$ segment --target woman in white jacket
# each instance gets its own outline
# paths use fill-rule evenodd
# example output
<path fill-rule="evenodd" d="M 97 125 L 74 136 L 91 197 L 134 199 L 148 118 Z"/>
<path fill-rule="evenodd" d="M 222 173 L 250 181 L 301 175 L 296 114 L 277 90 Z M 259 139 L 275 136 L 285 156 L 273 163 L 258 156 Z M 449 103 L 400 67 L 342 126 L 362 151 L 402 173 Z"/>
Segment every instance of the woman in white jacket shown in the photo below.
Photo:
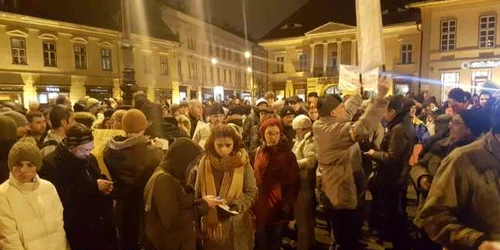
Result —
<path fill-rule="evenodd" d="M 314 193 L 317 162 L 315 154 L 316 152 L 316 148 L 312 131 L 312 122 L 308 116 L 300 115 L 293 120 L 292 126 L 296 133 L 296 140 L 292 150 L 297 159 L 300 171 L 300 187 L 294 212 L 295 216 L 298 233 L 298 239 L 297 250 L 309 250 L 315 243 L 315 236 L 314 232 L 315 222 L 314 216 L 315 206 L 315 197 Z"/>
<path fill-rule="evenodd" d="M 48 250 L 50 249 L 59 250 L 69 249 L 67 246 L 65 232 L 63 226 L 63 208 L 56 190 L 50 182 L 40 179 L 37 174 L 42 164 L 42 156 L 33 138 L 27 137 L 22 139 L 11 148 L 8 158 L 8 164 L 10 171 L 10 175 L 9 179 L 0 185 L 0 249 L 5 250 Z"/>

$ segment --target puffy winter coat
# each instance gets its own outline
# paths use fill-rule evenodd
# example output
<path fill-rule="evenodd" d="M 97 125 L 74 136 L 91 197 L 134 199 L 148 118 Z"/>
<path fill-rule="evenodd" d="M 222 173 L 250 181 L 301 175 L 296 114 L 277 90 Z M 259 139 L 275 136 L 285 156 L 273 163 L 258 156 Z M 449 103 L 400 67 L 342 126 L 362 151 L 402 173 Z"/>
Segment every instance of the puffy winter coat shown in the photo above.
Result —
<path fill-rule="evenodd" d="M 315 185 L 315 174 L 317 165 L 316 154 L 316 146 L 314 142 L 314 138 L 312 132 L 309 132 L 304 135 L 304 138 L 297 140 L 294 144 L 292 151 L 295 155 L 299 165 L 301 181 L 301 189 L 314 189 Z"/>
<path fill-rule="evenodd" d="M 63 225 L 63 208 L 55 187 L 50 182 L 43 180 L 36 176 L 34 183 L 18 183 L 11 174 L 9 179 L 0 185 L 0 249 L 5 250 L 28 250 L 69 249 L 66 241 L 66 237 Z"/>
<path fill-rule="evenodd" d="M 447 157 L 442 162 L 433 181 L 432 186 L 421 214 L 422 225 L 432 240 L 449 249 L 477 249 L 484 240 L 500 241 L 500 142 L 492 133 L 488 133 L 483 138 L 468 145 L 456 149 Z"/>

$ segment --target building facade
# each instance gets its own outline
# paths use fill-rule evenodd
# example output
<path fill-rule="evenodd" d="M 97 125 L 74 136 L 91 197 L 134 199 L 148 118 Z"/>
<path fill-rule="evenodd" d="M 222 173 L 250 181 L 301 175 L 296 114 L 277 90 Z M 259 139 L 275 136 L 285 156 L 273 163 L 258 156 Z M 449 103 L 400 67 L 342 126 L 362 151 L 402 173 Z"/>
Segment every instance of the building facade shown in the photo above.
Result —
<path fill-rule="evenodd" d="M 269 78 L 268 85 L 276 94 L 280 98 L 296 95 L 305 100 L 309 92 L 316 92 L 320 95 L 338 93 L 339 75 L 340 65 L 358 65 L 357 35 L 355 9 L 354 3 L 348 4 L 341 9 L 331 1 L 311 1 L 285 20 L 265 36 L 259 44 L 265 48 L 268 53 L 269 64 L 268 69 Z M 420 65 L 420 56 L 421 33 L 417 24 L 419 14 L 405 9 L 396 9 L 394 10 L 384 10 L 382 15 L 384 25 L 383 34 L 385 45 L 385 67 L 387 72 L 393 74 L 393 92 L 397 94 L 415 93 L 419 90 L 418 81 Z M 324 9 L 333 10 L 334 14 Z"/>
<path fill-rule="evenodd" d="M 173 83 L 173 90 L 174 102 L 185 99 L 193 99 L 206 100 L 210 98 L 221 101 L 226 99 L 230 96 L 239 96 L 250 101 L 252 82 L 252 53 L 253 43 L 240 36 L 205 21 L 201 18 L 190 15 L 174 8 L 165 6 L 162 17 L 165 22 L 179 38 L 180 44 L 175 53 L 175 74 L 179 77 Z"/>
<path fill-rule="evenodd" d="M 428 1 L 411 4 L 408 6 L 421 9 L 423 37 L 423 56 L 422 73 L 424 80 L 423 86 L 439 99 L 444 100 L 450 89 L 459 87 L 474 94 L 478 94 L 489 87 L 488 81 L 500 83 L 500 36 L 498 32 L 498 13 L 500 13 L 500 2 L 495 0 L 444 0 L 442 1 Z"/>

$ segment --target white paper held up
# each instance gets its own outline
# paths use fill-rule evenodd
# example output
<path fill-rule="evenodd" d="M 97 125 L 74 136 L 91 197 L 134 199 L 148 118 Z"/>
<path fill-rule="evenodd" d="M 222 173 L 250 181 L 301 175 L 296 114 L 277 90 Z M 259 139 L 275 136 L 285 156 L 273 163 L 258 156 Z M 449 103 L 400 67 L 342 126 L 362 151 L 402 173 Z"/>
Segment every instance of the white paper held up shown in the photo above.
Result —
<path fill-rule="evenodd" d="M 358 45 L 358 50 L 361 72 L 365 72 L 384 65 L 385 47 L 383 37 L 382 15 L 381 10 L 380 0 L 356 0 L 357 31 Z"/>

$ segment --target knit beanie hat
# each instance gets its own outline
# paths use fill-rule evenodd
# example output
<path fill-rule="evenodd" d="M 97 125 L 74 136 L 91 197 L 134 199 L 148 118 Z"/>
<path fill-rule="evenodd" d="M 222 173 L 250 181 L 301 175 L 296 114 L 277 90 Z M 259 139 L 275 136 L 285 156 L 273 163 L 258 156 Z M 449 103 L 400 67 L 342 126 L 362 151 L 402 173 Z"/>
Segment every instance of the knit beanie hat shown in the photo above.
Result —
<path fill-rule="evenodd" d="M 67 132 L 66 130 L 66 137 L 63 141 L 66 146 L 69 147 L 73 147 L 81 145 L 86 144 L 93 141 L 94 140 L 92 132 L 92 130 L 88 127 L 83 124 L 79 123 L 75 123 Z"/>
<path fill-rule="evenodd" d="M 268 119 L 262 123 L 259 130 L 259 134 L 260 138 L 264 138 L 265 131 L 268 127 L 272 126 L 276 126 L 280 129 L 281 135 L 284 131 L 283 126 L 280 120 L 276 118 L 271 118 L 269 119 Z"/>
<path fill-rule="evenodd" d="M 131 109 L 127 111 L 126 111 L 122 119 L 122 129 L 128 134 L 133 133 L 137 133 L 146 130 L 148 125 L 147 122 L 146 117 L 140 110 L 136 109 Z"/>
<path fill-rule="evenodd" d="M 268 105 L 268 103 L 265 99 L 261 98 L 256 101 L 256 106 L 258 106 L 263 104 Z"/>
<path fill-rule="evenodd" d="M 300 115 L 296 117 L 295 117 L 292 123 L 292 126 L 294 130 L 301 129 L 307 129 L 312 127 L 312 122 L 310 118 L 305 115 Z"/>
<path fill-rule="evenodd" d="M 481 110 L 475 109 L 472 109 L 468 110 L 464 110 L 458 113 L 464 122 L 464 123 L 471 131 L 473 135 L 477 137 L 480 136 L 484 129 L 483 125 L 487 119 L 483 118 L 483 113 Z"/>
<path fill-rule="evenodd" d="M 289 106 L 286 106 L 282 108 L 280 112 L 280 115 L 282 118 L 289 115 L 296 115 L 296 114 L 293 108 Z"/>
<path fill-rule="evenodd" d="M 0 115 L 2 115 L 10 117 L 15 121 L 17 127 L 22 127 L 27 125 L 28 123 L 28 121 L 26 117 L 22 114 L 18 112 L 14 111 L 9 111 L 7 112 L 1 113 Z"/>
<path fill-rule="evenodd" d="M 318 101 L 318 113 L 320 117 L 325 117 L 329 116 L 331 111 L 332 111 L 336 108 L 342 103 L 342 98 L 338 95 L 327 95 L 323 97 L 321 97 Z"/>
<path fill-rule="evenodd" d="M 5 140 L 17 141 L 17 126 L 14 120 L 11 118 L 7 116 L 0 116 L 0 140 L 4 141 Z"/>
<path fill-rule="evenodd" d="M 42 163 L 42 155 L 39 149 L 36 144 L 36 141 L 31 137 L 25 137 L 14 144 L 9 153 L 8 158 L 8 166 L 10 170 L 20 161 L 28 161 L 32 163 L 36 166 L 37 171 L 41 169 Z"/>
<path fill-rule="evenodd" d="M 94 98 L 89 98 L 86 102 L 86 106 L 87 110 L 89 110 L 99 103 L 99 100 L 98 100 Z"/>
<path fill-rule="evenodd" d="M 225 114 L 223 108 L 221 104 L 216 103 L 211 105 L 210 105 L 207 110 L 207 114 L 208 116 L 212 115 Z"/>

